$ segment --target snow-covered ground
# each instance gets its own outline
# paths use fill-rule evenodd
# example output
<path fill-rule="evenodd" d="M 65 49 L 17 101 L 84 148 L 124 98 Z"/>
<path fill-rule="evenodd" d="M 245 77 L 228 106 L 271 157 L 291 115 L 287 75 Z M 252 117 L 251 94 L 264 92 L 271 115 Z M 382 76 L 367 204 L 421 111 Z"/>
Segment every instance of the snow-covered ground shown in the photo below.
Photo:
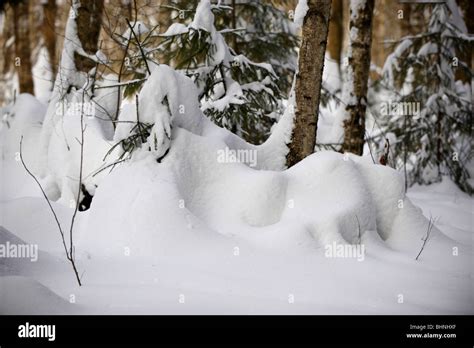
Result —
<path fill-rule="evenodd" d="M 0 314 L 75 313 L 226 314 L 473 314 L 472 281 L 473 200 L 448 181 L 425 187 L 413 187 L 405 198 L 402 177 L 390 168 L 371 164 L 367 159 L 328 152 L 315 153 L 287 171 L 273 171 L 231 161 L 218 161 L 220 151 L 237 143 L 209 125 L 203 125 L 199 135 L 178 122 L 173 129 L 169 154 L 159 164 L 151 152 L 140 150 L 132 160 L 117 167 L 100 182 L 89 210 L 78 214 L 74 232 L 77 261 L 83 284 L 79 287 L 65 255 L 54 219 L 39 189 L 18 160 L 19 138 L 24 135 L 24 158 L 32 170 L 39 168 L 37 147 L 45 106 L 28 95 L 19 98 L 11 128 L 3 128 L 1 136 L 0 245 L 38 245 L 38 260 L 32 263 L 28 258 L 0 257 Z M 73 209 L 63 201 L 52 203 L 65 229 L 69 225 Z M 429 216 L 437 220 L 419 260 L 415 260 L 427 231 Z M 265 155 L 261 148 L 246 148 L 258 155 Z"/>

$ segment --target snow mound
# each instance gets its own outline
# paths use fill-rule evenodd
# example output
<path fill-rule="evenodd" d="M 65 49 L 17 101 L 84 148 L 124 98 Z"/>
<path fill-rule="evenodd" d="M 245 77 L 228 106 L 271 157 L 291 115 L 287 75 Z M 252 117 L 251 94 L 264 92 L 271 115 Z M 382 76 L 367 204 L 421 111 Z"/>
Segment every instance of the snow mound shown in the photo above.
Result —
<path fill-rule="evenodd" d="M 33 96 L 25 93 L 19 95 L 10 112 L 8 119 L 8 125 L 1 128 L 1 139 L 2 153 L 3 157 L 9 156 L 13 157 L 19 150 L 20 140 L 22 136 L 25 136 L 24 144 L 26 146 L 30 143 L 34 144 L 39 139 L 28 136 L 35 130 L 40 130 L 46 108 L 46 106 Z"/>
<path fill-rule="evenodd" d="M 0 269 L 0 314 L 47 313 L 221 314 L 348 314 L 421 314 L 472 313 L 472 228 L 471 199 L 449 185 L 424 187 L 409 197 L 424 207 L 425 215 L 444 216 L 435 226 L 419 260 L 415 261 L 429 222 L 405 195 L 401 177 L 393 169 L 374 164 L 366 158 L 329 152 L 317 152 L 290 169 L 283 169 L 293 115 L 288 109 L 265 144 L 254 146 L 206 120 L 198 106 L 196 90 L 187 78 L 160 64 L 154 71 L 140 93 L 138 108 L 141 122 L 153 122 L 155 135 L 163 140 L 156 151 L 150 151 L 151 138 L 126 161 L 113 169 L 104 171 L 89 210 L 78 213 L 74 233 L 75 250 L 84 285 L 79 290 L 64 254 L 55 221 L 38 188 L 15 159 L 20 134 L 24 135 L 24 154 L 30 167 L 35 166 L 39 133 L 44 107 L 30 96 L 20 95 L 11 129 L 2 128 L 2 184 L 0 194 L 0 224 L 10 231 L 0 230 L 0 243 L 35 243 L 43 251 L 37 263 L 4 261 Z M 95 156 L 87 155 L 86 177 L 111 146 L 95 119 L 87 119 L 86 144 Z M 335 242 L 339 246 L 364 247 L 363 262 L 357 257 L 327 257 L 325 248 Z M 67 229 L 74 208 L 63 200 L 52 203 L 63 226 Z M 122 105 L 120 119 L 136 121 L 137 104 Z M 124 123 L 119 123 L 114 141 L 131 133 Z M 62 123 L 74 129 L 78 123 L 70 111 Z M 76 308 L 62 299 L 77 294 Z M 64 130 L 58 129 L 50 140 L 59 142 Z M 77 165 L 77 147 L 71 150 L 73 165 Z M 397 302 L 398 294 L 404 294 L 404 305 Z M 78 136 L 69 129 L 69 138 Z M 57 155 L 57 166 L 70 164 L 60 162 Z M 88 179 L 91 186 L 99 183 Z M 162 153 L 161 164 L 156 158 Z"/>
<path fill-rule="evenodd" d="M 24 267 L 25 269 L 25 264 L 29 263 L 30 261 L 23 258 L 18 258 L 0 257 L 0 274 L 4 275 L 9 274 L 18 274 Z M 22 245 L 26 243 L 6 229 L 2 226 L 0 226 L 0 245 L 4 246 L 8 246 L 8 242 L 15 245 Z"/>
<path fill-rule="evenodd" d="M 0 279 L 0 315 L 7 315 L 56 314 L 71 311 L 72 305 L 45 286 L 33 279 L 17 276 L 2 276 Z"/>
<path fill-rule="evenodd" d="M 139 116 L 141 121 L 154 124 L 147 143 L 135 152 L 131 161 L 116 169 L 98 189 L 92 203 L 89 219 L 84 236 L 90 248 L 98 250 L 102 248 L 122 253 L 124 248 L 132 248 L 139 251 L 142 256 L 149 256 L 178 246 L 208 239 L 236 238 L 258 246 L 285 251 L 301 248 L 315 250 L 333 242 L 354 244 L 360 242 L 366 233 L 376 231 L 377 238 L 389 243 L 394 234 L 396 221 L 402 221 L 407 231 L 405 240 L 413 241 L 422 238 L 427 221 L 405 196 L 402 176 L 393 169 L 369 162 L 366 158 L 329 152 L 315 153 L 288 170 L 273 171 L 282 167 L 273 162 L 277 156 L 281 161 L 292 114 L 287 111 L 267 142 L 259 146 L 253 146 L 208 121 L 199 108 L 196 89 L 190 79 L 161 64 L 151 75 L 139 95 Z M 121 138 L 132 132 L 133 123 L 122 122 L 118 129 Z M 119 117 L 123 120 L 129 120 L 133 107 Z"/>
<path fill-rule="evenodd" d="M 100 254 L 100 250 L 122 254 L 127 247 L 145 257 L 178 249 L 185 250 L 212 242 L 241 240 L 259 247 L 282 251 L 305 249 L 315 251 L 333 242 L 354 244 L 368 232 L 376 231 L 379 239 L 389 242 L 393 235 L 397 218 L 405 221 L 407 215 L 413 218 L 412 224 L 425 224 L 426 220 L 405 196 L 402 179 L 396 171 L 387 167 L 367 163 L 354 155 L 350 157 L 331 152 L 316 153 L 288 170 L 279 172 L 254 169 L 243 163 L 219 163 L 217 155 L 227 147 L 226 142 L 197 135 L 178 127 L 174 131 L 169 153 L 160 164 L 150 152 L 142 151 L 141 158 L 117 168 L 98 189 L 91 206 L 88 222 L 84 232 L 84 247 Z M 413 240 L 421 239 L 423 230 L 417 226 L 407 233 L 413 235 Z"/>

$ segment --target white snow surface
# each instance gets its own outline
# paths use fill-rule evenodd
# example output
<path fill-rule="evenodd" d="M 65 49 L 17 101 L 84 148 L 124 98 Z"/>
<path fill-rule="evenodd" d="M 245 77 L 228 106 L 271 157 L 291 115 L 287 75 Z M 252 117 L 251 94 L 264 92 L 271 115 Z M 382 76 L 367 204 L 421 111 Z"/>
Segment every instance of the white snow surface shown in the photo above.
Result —
<path fill-rule="evenodd" d="M 155 69 L 139 94 L 139 114 L 142 122 L 154 122 L 153 134 L 161 141 L 157 149 L 149 151 L 150 139 L 130 160 L 103 174 L 89 210 L 78 214 L 74 237 L 78 267 L 82 275 L 83 287 L 78 287 L 64 253 L 54 220 L 40 191 L 17 160 L 19 136 L 24 135 L 24 157 L 34 171 L 39 138 L 45 107 L 29 94 L 19 96 L 11 129 L 2 128 L 1 140 L 0 243 L 34 243 L 40 248 L 39 261 L 32 263 L 17 259 L 0 258 L 0 314 L 79 313 L 199 314 L 472 314 L 472 200 L 448 181 L 427 187 L 416 187 L 405 197 L 402 176 L 391 168 L 373 164 L 367 158 L 330 152 L 319 152 L 308 157 L 290 169 L 283 168 L 287 137 L 292 118 L 290 110 L 283 116 L 267 142 L 259 146 L 253 146 L 208 121 L 199 109 L 195 87 L 189 79 L 161 64 Z M 222 163 L 216 159 L 223 149 L 255 151 L 258 160 L 255 167 L 233 161 Z M 363 258 L 327 257 L 326 249 L 334 245 L 364 248 Z M 63 225 L 68 228 L 73 210 L 64 200 L 52 203 Z M 420 259 L 415 261 L 427 229 L 430 214 L 438 219 Z M 88 155 L 89 171 L 111 145 L 104 143 Z M 136 116 L 136 105 L 128 104 L 119 115 L 122 121 Z M 116 131 L 117 138 L 125 136 L 130 128 Z M 170 149 L 160 164 L 155 160 Z M 78 125 L 71 123 L 66 129 L 71 132 Z M 63 159 L 56 159 L 58 169 Z"/>

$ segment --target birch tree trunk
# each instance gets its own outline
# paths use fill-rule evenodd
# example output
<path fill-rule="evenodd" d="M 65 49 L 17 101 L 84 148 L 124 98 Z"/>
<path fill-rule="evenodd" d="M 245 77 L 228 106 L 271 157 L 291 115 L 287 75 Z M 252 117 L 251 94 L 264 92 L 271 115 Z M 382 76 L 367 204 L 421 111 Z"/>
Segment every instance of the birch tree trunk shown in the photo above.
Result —
<path fill-rule="evenodd" d="M 14 95 L 13 83 L 14 63 L 14 45 L 10 42 L 9 38 L 14 36 L 14 27 L 13 10 L 9 5 L 4 7 L 3 11 L 4 20 L 3 29 L 0 33 L 0 50 L 3 54 L 0 54 L 0 83 L 5 87 L 0 89 L 0 106 L 12 99 Z"/>
<path fill-rule="evenodd" d="M 21 0 L 12 3 L 14 16 L 15 53 L 16 57 L 15 62 L 15 66 L 17 70 L 19 82 L 19 93 L 27 93 L 34 94 L 34 84 L 32 74 L 31 54 L 30 43 L 29 14 L 29 6 L 27 1 Z"/>
<path fill-rule="evenodd" d="M 324 57 L 326 48 L 328 33 L 331 4 L 331 0 L 307 0 L 308 9 L 303 22 L 302 33 L 302 41 L 299 54 L 298 69 L 295 80 L 295 106 L 294 125 L 289 146 L 289 152 L 286 158 L 288 167 L 292 166 L 314 152 L 316 137 L 322 76 L 324 65 Z"/>
<path fill-rule="evenodd" d="M 363 1 L 351 1 L 350 32 L 347 79 L 346 84 L 347 92 L 343 102 L 346 102 L 346 116 L 344 122 L 344 139 L 342 151 L 362 155 L 364 142 L 365 128 L 365 118 L 367 99 L 367 89 L 371 58 L 371 51 L 372 21 L 374 5 L 374 0 L 367 0 Z"/>
<path fill-rule="evenodd" d="M 43 15 L 42 32 L 45 46 L 47 50 L 53 78 L 53 82 L 56 74 L 57 69 L 56 50 L 56 35 L 55 24 L 57 12 L 56 0 L 48 0 L 43 3 Z"/>

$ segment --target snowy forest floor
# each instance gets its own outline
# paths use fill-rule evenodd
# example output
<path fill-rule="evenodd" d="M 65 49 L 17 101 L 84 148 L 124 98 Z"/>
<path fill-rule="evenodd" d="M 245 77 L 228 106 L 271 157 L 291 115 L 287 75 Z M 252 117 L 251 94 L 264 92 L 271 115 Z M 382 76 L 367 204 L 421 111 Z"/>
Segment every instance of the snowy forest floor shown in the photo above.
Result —
<path fill-rule="evenodd" d="M 24 158 L 34 173 L 39 164 L 38 145 L 46 105 L 31 96 L 20 94 L 10 128 L 1 129 L 0 246 L 26 244 L 39 247 L 38 260 L 32 263 L 28 258 L 0 257 L 0 314 L 367 314 L 473 314 L 473 198 L 462 192 L 448 179 L 438 184 L 411 187 L 405 197 L 402 176 L 391 168 L 373 164 L 370 159 L 324 151 L 313 154 L 289 169 L 282 171 L 262 170 L 240 163 L 217 163 L 215 154 L 224 149 L 245 145 L 247 151 L 256 151 L 260 159 L 273 159 L 274 155 L 238 141 L 229 133 L 208 122 L 202 124 L 201 132 L 193 132 L 177 124 L 174 128 L 169 152 L 160 165 L 149 151 L 138 150 L 138 155 L 106 175 L 96 191 L 90 209 L 78 214 L 74 230 L 75 253 L 83 287 L 77 285 L 71 266 L 66 259 L 58 228 L 42 194 L 19 160 L 19 138 L 24 135 Z M 63 198 L 52 204 L 66 232 L 74 209 Z M 69 170 L 56 178 L 74 180 L 73 155 L 55 160 L 56 168 Z M 365 247 L 361 255 L 327 255 L 327 247 L 348 247 L 347 252 L 358 246 Z M 436 222 L 419 260 L 415 259 L 422 246 L 430 217 Z M 89 154 L 103 158 L 99 144 L 88 137 Z M 174 81 L 163 66 L 151 82 Z M 322 131 L 330 125 L 332 112 L 326 112 L 318 127 Z M 170 82 L 157 86 L 152 84 L 141 91 L 166 91 Z M 57 133 L 60 140 L 67 120 L 58 125 Z M 152 95 L 144 100 L 156 102 L 160 97 Z M 188 116 L 195 116 L 201 111 L 195 110 Z"/>
<path fill-rule="evenodd" d="M 414 246 L 412 254 L 388 249 L 373 241 L 365 243 L 367 248 L 364 262 L 346 258 L 326 258 L 322 252 L 310 253 L 306 251 L 281 253 L 268 249 L 257 249 L 238 240 L 231 242 L 206 237 L 198 243 L 182 241 L 182 250 L 159 251 L 152 257 L 137 255 L 133 249 L 122 255 L 108 255 L 105 249 L 103 257 L 91 257 L 78 243 L 77 252 L 84 285 L 79 289 L 61 248 L 59 234 L 47 205 L 31 178 L 26 176 L 20 164 L 12 160 L 3 160 L 2 196 L 0 206 L 0 243 L 33 243 L 39 246 L 40 251 L 37 263 L 22 259 L 0 259 L 0 314 L 80 313 L 195 314 L 418 314 L 472 314 L 472 254 L 467 257 L 444 255 L 428 242 L 418 262 L 414 260 L 422 242 Z M 409 198 L 422 209 L 425 216 L 437 218 L 436 226 L 457 245 L 471 246 L 472 240 L 472 199 L 460 191 L 448 180 L 438 184 L 414 187 L 409 190 Z M 70 218 L 71 210 L 59 204 L 53 204 L 65 226 Z M 89 212 L 79 214 L 76 237 L 80 241 Z M 233 243 L 240 246 L 238 256 Z"/>

